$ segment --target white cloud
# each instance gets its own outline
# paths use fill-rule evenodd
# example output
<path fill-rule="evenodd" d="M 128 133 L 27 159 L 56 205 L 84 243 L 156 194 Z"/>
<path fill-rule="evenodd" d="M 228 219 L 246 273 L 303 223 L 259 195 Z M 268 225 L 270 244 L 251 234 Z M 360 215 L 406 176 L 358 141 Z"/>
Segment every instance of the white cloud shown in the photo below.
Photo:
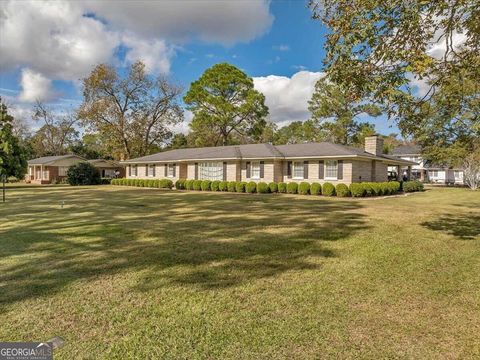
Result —
<path fill-rule="evenodd" d="M 324 76 L 324 73 L 318 72 L 301 71 L 294 74 L 291 78 L 283 76 L 270 75 L 265 77 L 253 77 L 254 85 L 256 89 L 264 94 L 266 98 L 266 104 L 269 108 L 270 116 L 270 120 L 276 123 L 283 124 L 293 121 L 302 121 L 307 120 L 310 116 L 308 109 L 308 101 L 311 97 L 316 83 L 320 78 Z"/>
<path fill-rule="evenodd" d="M 52 88 L 52 81 L 41 74 L 34 71 L 30 69 L 23 69 L 21 75 L 21 81 L 20 81 L 22 89 L 21 93 L 19 95 L 19 100 L 26 102 L 47 101 L 53 98 L 54 94 Z"/>
<path fill-rule="evenodd" d="M 289 51 L 290 49 L 291 48 L 287 45 L 283 44 L 275 46 L 271 47 L 275 50 L 285 52 L 285 51 Z"/>
<path fill-rule="evenodd" d="M 173 41 L 183 41 L 193 38 L 197 38 L 204 41 L 226 45 L 231 45 L 237 42 L 247 42 L 263 34 L 269 30 L 274 18 L 269 11 L 270 0 L 232 1 L 202 0 L 190 1 L 167 0 L 159 1 L 139 0 L 141 1 L 85 1 L 85 8 L 105 20 L 112 27 L 118 29 L 127 29 L 145 37 L 158 37 L 167 38 Z"/>
<path fill-rule="evenodd" d="M 147 71 L 154 73 L 163 73 L 168 74 L 170 70 L 171 59 L 175 53 L 173 46 L 168 46 L 164 40 L 143 40 L 131 34 L 123 36 L 122 40 L 123 44 L 129 49 L 126 55 L 125 59 L 128 63 L 132 63 L 138 60 L 142 60 L 145 64 Z"/>

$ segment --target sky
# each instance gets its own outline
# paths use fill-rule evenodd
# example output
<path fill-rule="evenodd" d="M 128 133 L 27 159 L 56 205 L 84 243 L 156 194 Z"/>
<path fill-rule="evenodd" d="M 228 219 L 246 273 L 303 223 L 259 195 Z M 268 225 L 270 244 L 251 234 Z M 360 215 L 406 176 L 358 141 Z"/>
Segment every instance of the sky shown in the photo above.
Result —
<path fill-rule="evenodd" d="M 58 111 L 78 106 L 82 99 L 81 79 L 87 76 L 95 65 L 106 62 L 121 70 L 138 59 L 144 61 L 150 74 L 166 76 L 187 90 L 191 82 L 199 78 L 206 69 L 217 63 L 228 62 L 241 69 L 254 80 L 255 88 L 265 94 L 270 113 L 268 118 L 280 126 L 299 120 L 303 121 L 309 118 L 307 107 L 316 81 L 323 76 L 322 60 L 325 54 L 323 47 L 327 30 L 319 21 L 311 19 L 311 13 L 305 0 L 174 0 L 152 1 L 101 1 L 79 0 L 74 2 L 64 1 L 0 1 L 0 95 L 11 107 L 14 115 L 29 121 L 35 101 L 39 99 Z M 388 134 L 399 130 L 384 117 L 372 119 L 365 116 L 364 120 L 374 123 L 378 133 Z M 184 122 L 174 130 L 186 132 L 192 115 L 186 111 Z"/>

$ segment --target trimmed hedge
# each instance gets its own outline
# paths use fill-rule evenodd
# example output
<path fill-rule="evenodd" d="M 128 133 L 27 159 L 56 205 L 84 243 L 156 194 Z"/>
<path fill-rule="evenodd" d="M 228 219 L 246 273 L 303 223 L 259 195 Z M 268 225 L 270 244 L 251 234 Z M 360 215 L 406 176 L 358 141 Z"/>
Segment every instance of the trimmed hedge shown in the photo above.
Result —
<path fill-rule="evenodd" d="M 185 183 L 185 189 L 188 190 L 193 190 L 193 184 L 194 180 L 187 180 Z"/>
<path fill-rule="evenodd" d="M 350 191 L 347 185 L 342 183 L 340 183 L 336 185 L 336 195 L 339 197 L 349 197 L 350 195 Z"/>
<path fill-rule="evenodd" d="M 278 191 L 278 184 L 276 182 L 272 182 L 268 184 L 270 192 L 273 193 L 277 193 Z"/>
<path fill-rule="evenodd" d="M 220 181 L 218 180 L 214 180 L 216 181 L 212 181 L 211 186 L 211 191 L 219 191 L 219 189 Z"/>
<path fill-rule="evenodd" d="M 270 188 L 268 184 L 264 182 L 259 182 L 257 185 L 257 192 L 260 193 L 268 193 L 270 192 Z"/>
<path fill-rule="evenodd" d="M 298 184 L 294 182 L 291 182 L 287 184 L 287 193 L 292 194 L 297 194 L 298 190 Z"/>
<path fill-rule="evenodd" d="M 175 188 L 179 190 L 183 190 L 187 188 L 186 187 L 185 184 L 187 180 L 183 179 L 180 179 L 175 182 Z"/>
<path fill-rule="evenodd" d="M 286 193 L 287 191 L 287 184 L 283 182 L 279 182 L 278 185 L 278 192 L 281 193 Z"/>
<path fill-rule="evenodd" d="M 219 186 L 219 191 L 228 191 L 228 182 L 226 181 L 220 181 Z"/>
<path fill-rule="evenodd" d="M 230 181 L 229 183 L 228 181 L 227 188 L 228 192 L 236 192 L 236 184 L 238 184 L 234 181 Z"/>
<path fill-rule="evenodd" d="M 413 180 L 415 181 L 409 181 L 403 182 L 402 187 L 403 185 L 403 191 L 406 192 L 412 192 L 423 191 L 424 189 L 423 183 L 417 180 Z"/>
<path fill-rule="evenodd" d="M 201 183 L 201 190 L 204 191 L 210 191 L 211 189 L 211 181 L 209 180 L 203 180 Z"/>
<path fill-rule="evenodd" d="M 322 191 L 321 184 L 316 182 L 315 182 L 310 185 L 310 194 L 313 195 L 321 195 Z"/>
<path fill-rule="evenodd" d="M 245 191 L 248 193 L 255 193 L 257 190 L 257 184 L 255 182 L 251 181 L 252 182 L 248 182 L 245 187 Z"/>
<path fill-rule="evenodd" d="M 351 196 L 356 197 L 363 197 L 365 194 L 365 189 L 362 183 L 352 183 L 350 186 L 350 188 Z"/>
<path fill-rule="evenodd" d="M 236 192 L 240 193 L 244 193 L 246 189 L 246 182 L 239 181 L 241 182 L 236 182 L 235 189 Z"/>
<path fill-rule="evenodd" d="M 326 196 L 336 196 L 335 189 L 334 185 L 328 182 L 327 182 L 323 184 L 322 189 L 322 194 Z"/>
<path fill-rule="evenodd" d="M 201 190 L 202 180 L 194 180 L 193 183 L 193 190 L 199 191 Z"/>
<path fill-rule="evenodd" d="M 298 187 L 298 193 L 302 195 L 306 195 L 310 194 L 310 184 L 306 182 L 301 182 Z"/>

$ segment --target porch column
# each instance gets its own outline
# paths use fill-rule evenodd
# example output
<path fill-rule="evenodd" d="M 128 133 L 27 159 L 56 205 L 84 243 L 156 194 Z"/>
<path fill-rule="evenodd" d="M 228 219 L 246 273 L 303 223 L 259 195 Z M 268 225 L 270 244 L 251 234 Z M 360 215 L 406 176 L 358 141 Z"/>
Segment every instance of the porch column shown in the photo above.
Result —
<path fill-rule="evenodd" d="M 411 166 L 408 166 L 407 171 L 407 180 L 411 180 Z"/>
<path fill-rule="evenodd" d="M 41 165 L 40 178 L 41 182 L 43 179 L 43 174 L 44 176 L 43 171 L 43 165 Z"/>
<path fill-rule="evenodd" d="M 397 165 L 397 180 L 400 181 L 402 180 L 401 167 L 400 165 Z"/>
<path fill-rule="evenodd" d="M 421 169 L 420 172 L 420 181 L 423 182 L 425 181 L 425 170 Z"/>

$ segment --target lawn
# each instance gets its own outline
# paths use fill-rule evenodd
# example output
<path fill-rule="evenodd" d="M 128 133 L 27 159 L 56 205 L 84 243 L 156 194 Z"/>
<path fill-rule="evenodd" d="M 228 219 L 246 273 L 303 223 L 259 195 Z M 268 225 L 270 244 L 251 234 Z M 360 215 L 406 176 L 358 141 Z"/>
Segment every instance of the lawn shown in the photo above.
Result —
<path fill-rule="evenodd" d="M 161 359 L 247 359 L 380 358 L 463 359 L 480 358 L 480 193 L 462 189 L 435 189 L 406 196 L 377 199 L 344 199 L 281 195 L 254 195 L 182 192 L 107 186 L 76 188 L 62 186 L 7 189 L 7 203 L 0 205 L 0 338 L 4 341 L 41 341 L 60 335 L 67 344 L 55 354 L 55 359 Z"/>

